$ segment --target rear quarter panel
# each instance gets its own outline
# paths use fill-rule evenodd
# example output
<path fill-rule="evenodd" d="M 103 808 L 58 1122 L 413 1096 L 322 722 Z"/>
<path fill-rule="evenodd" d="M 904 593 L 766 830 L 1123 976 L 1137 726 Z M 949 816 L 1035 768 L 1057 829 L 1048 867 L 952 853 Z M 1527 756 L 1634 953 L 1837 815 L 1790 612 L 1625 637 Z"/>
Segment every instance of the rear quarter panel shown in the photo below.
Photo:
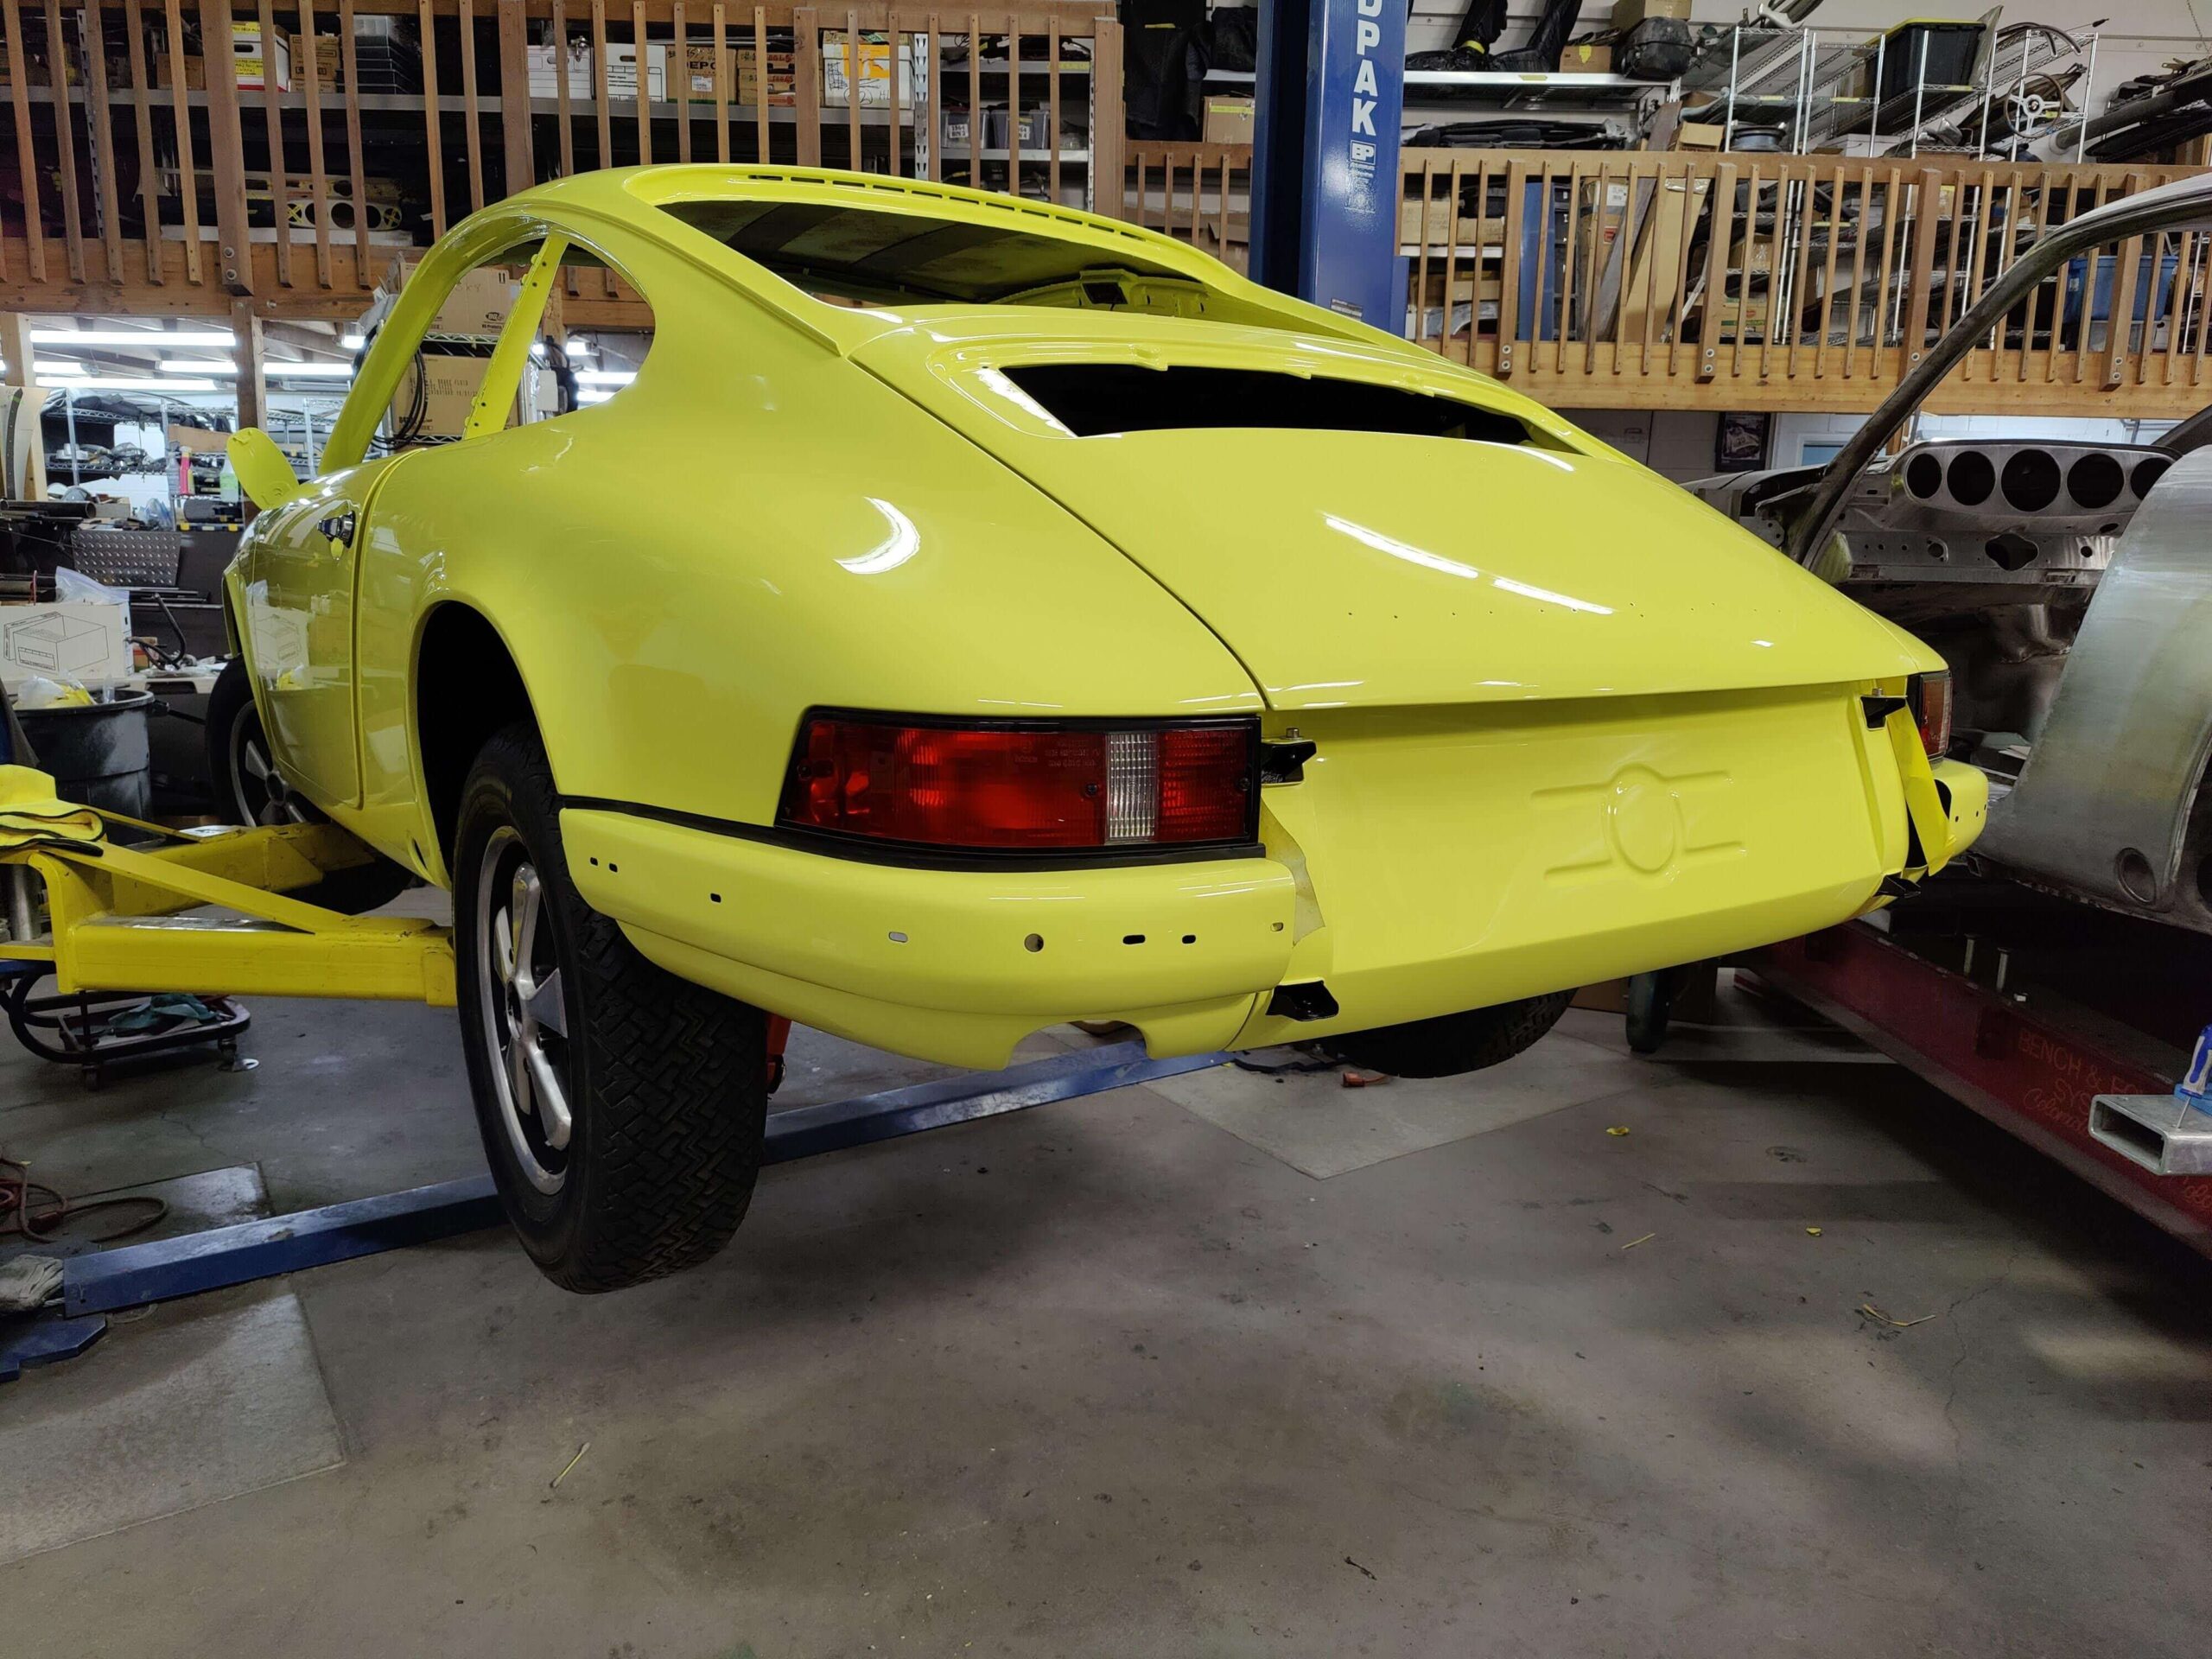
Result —
<path fill-rule="evenodd" d="M 631 276 L 654 307 L 657 336 L 637 380 L 608 403 L 503 433 L 410 454 L 387 474 L 361 551 L 358 658 L 365 790 L 356 829 L 382 848 L 430 847 L 415 751 L 414 668 L 426 618 L 447 602 L 474 607 L 496 627 L 522 671 L 562 792 L 756 824 L 772 820 L 801 714 L 818 704 L 995 716 L 1255 713 L 1261 699 L 1233 658 L 1188 611 L 1115 550 L 999 463 L 841 357 L 687 263 L 645 244 L 619 245 Z"/>

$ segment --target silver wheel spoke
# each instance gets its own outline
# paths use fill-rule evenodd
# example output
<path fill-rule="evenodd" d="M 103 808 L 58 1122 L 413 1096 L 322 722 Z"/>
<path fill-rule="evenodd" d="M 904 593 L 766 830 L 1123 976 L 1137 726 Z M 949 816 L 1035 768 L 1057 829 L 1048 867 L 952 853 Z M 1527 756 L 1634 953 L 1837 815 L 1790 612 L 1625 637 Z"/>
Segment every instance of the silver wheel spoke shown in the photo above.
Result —
<path fill-rule="evenodd" d="M 493 931 L 493 965 L 502 985 L 512 985 L 516 977 L 516 956 L 511 931 L 509 912 L 504 910 L 495 913 Z"/>
<path fill-rule="evenodd" d="M 270 781 L 271 769 L 269 761 L 259 747 L 249 739 L 243 746 L 241 760 L 245 772 L 253 779 L 265 784 Z"/>
<path fill-rule="evenodd" d="M 535 960 L 535 946 L 541 906 L 542 887 L 534 868 L 526 862 L 518 867 L 512 880 L 511 908 L 513 918 L 513 978 L 531 974 Z"/>
<path fill-rule="evenodd" d="M 530 1063 L 531 1052 L 529 1045 L 518 1036 L 508 1045 L 507 1054 L 509 1083 L 514 1095 L 518 1114 L 529 1114 L 535 1110 L 531 1085 L 533 1068 Z"/>
<path fill-rule="evenodd" d="M 568 1036 L 560 971 L 557 968 L 522 992 L 524 1010 L 533 1026 L 551 1032 L 565 1039 Z"/>
<path fill-rule="evenodd" d="M 565 1092 L 555 1066 L 535 1040 L 522 1045 L 537 1099 L 539 1121 L 548 1145 L 556 1150 L 566 1148 L 570 1138 L 572 1123 L 565 1096 Z"/>

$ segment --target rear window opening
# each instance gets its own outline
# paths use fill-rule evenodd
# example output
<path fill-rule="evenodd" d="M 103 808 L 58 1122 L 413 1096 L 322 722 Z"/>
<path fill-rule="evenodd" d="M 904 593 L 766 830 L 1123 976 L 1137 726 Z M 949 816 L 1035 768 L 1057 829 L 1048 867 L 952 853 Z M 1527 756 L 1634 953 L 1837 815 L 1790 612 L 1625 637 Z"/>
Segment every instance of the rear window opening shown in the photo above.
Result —
<path fill-rule="evenodd" d="M 1528 428 L 1512 417 L 1442 397 L 1345 379 L 1306 377 L 1274 371 L 1180 366 L 1156 369 L 1129 365 L 1072 364 L 1008 368 L 1002 372 L 1024 394 L 1077 436 L 1200 429 L 1274 429 L 1383 433 L 1517 445 L 1529 441 Z"/>
<path fill-rule="evenodd" d="M 1018 224 L 981 224 L 864 206 L 751 200 L 671 202 L 664 210 L 819 299 L 853 304 L 1018 304 L 1112 308 L 1146 302 L 1130 292 L 1151 285 L 1200 292 L 1186 276 L 1139 257 L 1040 232 Z"/>

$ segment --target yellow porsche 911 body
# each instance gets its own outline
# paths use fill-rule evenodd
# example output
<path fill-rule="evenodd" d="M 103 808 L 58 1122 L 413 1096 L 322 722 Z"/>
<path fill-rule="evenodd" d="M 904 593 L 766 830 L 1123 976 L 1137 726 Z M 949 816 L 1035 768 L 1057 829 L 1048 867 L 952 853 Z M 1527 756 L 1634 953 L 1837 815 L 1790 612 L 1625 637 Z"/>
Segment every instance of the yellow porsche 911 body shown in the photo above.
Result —
<path fill-rule="evenodd" d="M 227 588 L 276 777 L 401 867 L 455 889 L 464 1016 L 493 1033 L 477 1092 L 497 1094 L 529 1185 L 557 1195 L 569 1124 L 560 1055 L 582 1007 L 572 957 L 527 963 L 552 858 L 573 931 L 610 918 L 626 946 L 683 982 L 886 1049 L 968 1065 L 1001 1065 L 1026 1033 L 1071 1018 L 1126 1020 L 1159 1055 L 1404 1027 L 1802 933 L 1866 911 L 1971 841 L 1986 802 L 1980 773 L 1925 752 L 1916 714 L 1943 666 L 1930 652 L 1681 492 L 1502 385 L 1376 331 L 1259 288 L 1170 238 L 1034 202 L 867 175 L 694 165 L 590 174 L 524 192 L 474 215 L 433 249 L 369 346 L 317 480 L 248 477 L 262 505 Z M 653 342 L 634 380 L 603 403 L 518 424 L 506 417 L 551 284 L 576 263 L 609 269 L 652 307 Z M 458 279 L 486 263 L 528 269 L 461 441 L 372 455 L 417 344 Z M 563 1282 L 626 1282 L 635 1263 L 601 1273 L 556 1238 L 531 1247 Z M 499 808 L 536 778 L 551 819 Z M 480 932 L 482 998 L 469 992 L 471 925 Z"/>

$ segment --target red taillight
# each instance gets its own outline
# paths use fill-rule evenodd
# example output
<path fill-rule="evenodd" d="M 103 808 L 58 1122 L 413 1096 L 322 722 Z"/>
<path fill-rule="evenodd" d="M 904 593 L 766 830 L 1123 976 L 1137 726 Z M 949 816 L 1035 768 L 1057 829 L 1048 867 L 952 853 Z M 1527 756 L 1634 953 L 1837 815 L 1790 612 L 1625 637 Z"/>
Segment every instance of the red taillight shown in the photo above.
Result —
<path fill-rule="evenodd" d="M 1114 849 L 1253 839 L 1255 728 L 1247 721 L 1116 728 L 1014 725 L 967 728 L 858 717 L 814 716 L 802 731 L 779 819 L 785 824 L 889 842 L 979 850 Z"/>
<path fill-rule="evenodd" d="M 1952 682 L 1948 672 L 1936 672 L 1912 677 L 1908 682 L 1908 696 L 1925 751 L 1930 758 L 1942 758 L 1948 751 L 1951 732 L 1953 700 Z"/>

